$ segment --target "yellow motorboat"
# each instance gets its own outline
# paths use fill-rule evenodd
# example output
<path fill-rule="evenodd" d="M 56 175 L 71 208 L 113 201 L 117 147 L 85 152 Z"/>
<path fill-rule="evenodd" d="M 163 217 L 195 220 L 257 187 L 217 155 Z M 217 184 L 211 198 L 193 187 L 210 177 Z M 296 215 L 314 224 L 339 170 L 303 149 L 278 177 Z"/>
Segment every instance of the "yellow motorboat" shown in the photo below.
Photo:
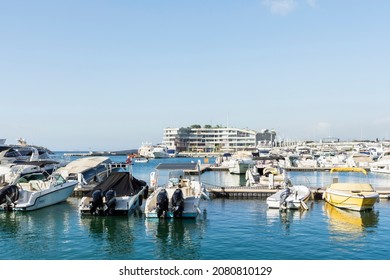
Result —
<path fill-rule="evenodd" d="M 333 183 L 329 186 L 326 189 L 323 196 L 326 202 L 336 207 L 352 210 L 359 211 L 371 210 L 378 199 L 379 195 L 374 189 L 371 184 L 367 182 L 363 183 L 349 182 L 339 182 L 338 178 L 334 178 Z M 332 168 L 330 172 L 332 173 L 337 172 L 353 172 L 362 173 L 367 175 L 366 170 L 361 168 Z"/>

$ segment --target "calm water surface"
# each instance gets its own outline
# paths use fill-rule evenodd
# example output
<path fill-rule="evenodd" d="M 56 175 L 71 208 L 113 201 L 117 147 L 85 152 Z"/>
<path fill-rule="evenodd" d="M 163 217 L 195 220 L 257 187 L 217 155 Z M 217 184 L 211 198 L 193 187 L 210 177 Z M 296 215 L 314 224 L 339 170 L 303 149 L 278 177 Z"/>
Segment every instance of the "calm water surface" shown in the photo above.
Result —
<path fill-rule="evenodd" d="M 390 201 L 382 200 L 376 204 L 373 211 L 362 213 L 343 211 L 330 206 L 322 201 L 313 201 L 309 203 L 310 210 L 305 212 L 294 211 L 282 213 L 277 210 L 269 210 L 264 199 L 214 199 L 202 202 L 201 206 L 202 214 L 195 220 L 146 220 L 141 212 L 129 217 L 81 217 L 77 210 L 79 198 L 70 198 L 65 202 L 54 206 L 28 213 L 12 212 L 0 212 L 0 260 L 47 260 L 52 259 L 61 260 L 156 259 L 160 260 L 169 259 L 223 259 L 230 260 L 234 259 L 309 260 L 348 259 L 353 260 L 390 259 L 390 234 Z M 206 172 L 201 179 L 211 184 L 222 185 L 245 185 L 245 178 L 225 172 Z M 134 176 L 149 182 L 149 175 L 159 161 L 155 160 L 146 164 L 133 166 Z M 315 180 L 314 185 L 329 179 L 325 173 L 301 173 L 290 176 L 298 180 Z M 370 178 L 378 185 L 385 187 L 389 186 L 387 177 L 382 175 Z M 178 161 L 188 161 L 191 159 L 171 159 Z"/>

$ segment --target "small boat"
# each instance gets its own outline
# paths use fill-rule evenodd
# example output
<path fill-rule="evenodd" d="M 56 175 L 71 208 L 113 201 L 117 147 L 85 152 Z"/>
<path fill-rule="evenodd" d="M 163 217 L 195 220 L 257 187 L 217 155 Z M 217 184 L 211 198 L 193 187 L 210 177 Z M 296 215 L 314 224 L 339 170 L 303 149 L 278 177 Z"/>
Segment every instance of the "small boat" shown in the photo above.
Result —
<path fill-rule="evenodd" d="M 134 161 L 136 163 L 148 163 L 149 160 L 146 158 L 135 158 Z"/>
<path fill-rule="evenodd" d="M 378 160 L 371 165 L 370 170 L 371 172 L 375 173 L 390 174 L 390 151 L 385 151 L 379 156 Z"/>
<path fill-rule="evenodd" d="M 200 176 L 199 163 L 175 164 L 177 163 L 161 163 L 155 168 L 159 172 L 163 170 L 168 171 L 168 181 L 165 185 L 157 187 L 156 188 L 146 201 L 144 211 L 146 218 L 196 218 L 201 211 L 199 207 L 201 198 L 209 198 L 202 186 Z M 198 168 L 199 180 L 187 176 L 186 170 L 195 170 Z M 158 178 L 151 178 L 156 183 Z M 152 173 L 159 177 L 158 173 Z"/>
<path fill-rule="evenodd" d="M 143 198 L 146 198 L 148 194 L 148 186 L 145 181 L 139 180 L 132 176 L 131 173 L 126 171 L 127 172 L 112 172 L 107 179 L 97 185 L 81 199 L 79 206 L 79 210 L 81 214 L 102 216 L 115 215 L 130 215 L 142 207 Z"/>
<path fill-rule="evenodd" d="M 55 172 L 51 174 L 46 173 L 40 172 L 26 174 L 17 179 L 15 182 L 0 189 L 0 205 L 2 210 L 9 210 L 30 211 L 53 205 L 65 201 L 70 196 L 77 185 L 77 181 L 69 181 L 64 179 L 60 174 Z"/>
<path fill-rule="evenodd" d="M 266 201 L 269 208 L 284 210 L 291 209 L 296 210 L 300 209 L 305 210 L 309 209 L 306 204 L 310 197 L 311 193 L 310 189 L 306 186 L 302 185 L 287 185 L 285 188 L 268 197 Z"/>
<path fill-rule="evenodd" d="M 324 200 L 333 206 L 345 209 L 353 210 L 358 211 L 371 210 L 374 206 L 375 202 L 379 199 L 379 194 L 376 192 L 371 184 L 367 182 L 362 183 L 356 182 L 338 182 L 339 178 L 334 178 L 332 184 L 325 189 L 323 196 Z M 350 167 L 346 167 L 344 168 L 332 168 L 330 172 L 332 173 L 337 172 L 350 172 L 361 173 L 367 175 L 366 170 L 362 168 Z"/>

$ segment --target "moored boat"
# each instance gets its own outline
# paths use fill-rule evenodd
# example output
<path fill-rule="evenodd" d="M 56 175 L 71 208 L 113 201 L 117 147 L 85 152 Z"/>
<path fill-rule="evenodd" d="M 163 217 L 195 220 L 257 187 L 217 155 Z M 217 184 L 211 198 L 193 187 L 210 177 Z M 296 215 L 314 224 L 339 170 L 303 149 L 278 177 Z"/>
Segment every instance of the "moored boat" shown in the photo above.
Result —
<path fill-rule="evenodd" d="M 202 186 L 200 179 L 199 163 L 180 164 L 164 163 L 160 163 L 156 168 L 157 171 L 165 170 L 169 172 L 168 177 L 168 182 L 164 185 L 157 187 L 146 201 L 144 211 L 146 218 L 196 218 L 200 212 L 200 200 L 203 198 L 208 198 L 205 190 Z M 199 180 L 187 176 L 185 170 L 196 170 L 198 167 L 199 176 Z"/>
<path fill-rule="evenodd" d="M 53 205 L 65 201 L 70 196 L 77 185 L 77 181 L 66 180 L 58 173 L 54 173 L 50 175 L 43 172 L 37 172 L 24 175 L 17 179 L 15 182 L 0 189 L 0 208 L 4 210 L 9 210 L 30 211 Z"/>
<path fill-rule="evenodd" d="M 323 196 L 324 200 L 333 206 L 345 209 L 353 210 L 358 211 L 371 210 L 378 199 L 379 195 L 375 190 L 371 184 L 367 182 L 359 183 L 361 182 L 339 182 L 339 178 L 334 178 L 333 183 L 328 186 L 325 190 Z M 367 175 L 366 169 L 360 168 L 349 168 L 332 168 L 330 172 L 332 173 L 337 172 L 350 172 L 361 173 Z"/>
<path fill-rule="evenodd" d="M 266 201 L 269 208 L 273 208 L 282 210 L 291 209 L 297 210 L 300 209 L 304 210 L 308 210 L 306 203 L 309 200 L 311 193 L 310 189 L 306 186 L 302 185 L 291 185 L 283 189 L 268 197 Z"/>
<path fill-rule="evenodd" d="M 123 172 L 112 172 L 107 179 L 97 185 L 81 199 L 79 206 L 80 213 L 84 215 L 96 215 L 100 216 L 117 215 L 130 215 L 138 209 L 141 209 L 143 199 L 147 197 L 148 191 L 148 186 L 146 182 L 135 178 L 130 172 L 125 171 Z"/>

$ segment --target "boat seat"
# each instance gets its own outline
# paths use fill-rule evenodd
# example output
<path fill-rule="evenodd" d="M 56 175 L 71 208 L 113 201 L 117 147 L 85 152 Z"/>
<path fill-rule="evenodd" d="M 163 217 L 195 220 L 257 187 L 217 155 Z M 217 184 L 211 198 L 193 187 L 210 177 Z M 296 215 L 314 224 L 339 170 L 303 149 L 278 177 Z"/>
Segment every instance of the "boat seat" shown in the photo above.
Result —
<path fill-rule="evenodd" d="M 31 180 L 30 182 L 29 180 L 30 189 L 33 190 L 39 191 L 42 190 L 42 184 L 37 180 Z"/>
<path fill-rule="evenodd" d="M 182 179 L 181 181 L 180 179 L 179 186 L 181 188 L 190 186 L 189 185 L 189 180 L 187 179 Z"/>

